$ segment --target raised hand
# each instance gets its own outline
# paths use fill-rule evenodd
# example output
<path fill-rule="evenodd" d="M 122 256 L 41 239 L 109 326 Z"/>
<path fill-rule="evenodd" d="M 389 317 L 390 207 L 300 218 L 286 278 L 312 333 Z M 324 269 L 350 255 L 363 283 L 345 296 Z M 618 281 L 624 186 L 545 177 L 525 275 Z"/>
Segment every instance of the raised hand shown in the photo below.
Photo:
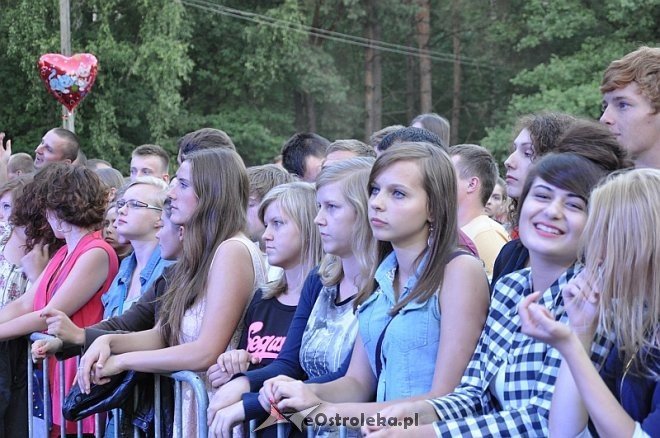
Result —
<path fill-rule="evenodd" d="M 560 343 L 570 338 L 572 332 L 568 326 L 557 321 L 547 308 L 537 303 L 542 293 L 537 291 L 531 294 L 524 299 L 519 306 L 518 311 L 522 322 L 521 331 L 526 334 L 539 340 L 555 347 Z"/>
<path fill-rule="evenodd" d="M 4 132 L 0 132 L 0 159 L 3 163 L 7 164 L 12 153 L 11 139 L 7 140 L 6 145 L 4 142 L 5 134 Z"/>
<path fill-rule="evenodd" d="M 602 288 L 602 277 L 600 268 L 595 272 L 591 272 L 585 269 L 576 276 L 566 285 L 562 291 L 565 308 L 569 318 L 569 324 L 573 331 L 579 336 L 592 337 L 597 327 L 600 299 L 600 292 Z"/>

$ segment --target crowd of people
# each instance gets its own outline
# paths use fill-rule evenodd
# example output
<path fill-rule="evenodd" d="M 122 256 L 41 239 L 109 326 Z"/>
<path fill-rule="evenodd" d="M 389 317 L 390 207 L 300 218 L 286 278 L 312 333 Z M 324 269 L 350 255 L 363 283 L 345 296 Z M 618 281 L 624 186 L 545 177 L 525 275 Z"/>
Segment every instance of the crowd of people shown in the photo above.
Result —
<path fill-rule="evenodd" d="M 47 332 L 53 338 L 32 343 L 32 359 L 49 361 L 53 427 L 49 436 L 76 432 L 76 425 L 63 419 L 59 394 L 77 384 L 83 394 L 128 369 L 151 374 L 187 370 L 197 372 L 208 392 L 207 426 L 211 437 L 247 435 L 249 419 L 264 425 L 256 434 L 275 437 L 274 421 L 291 412 L 306 412 L 317 436 L 335 436 L 343 423 L 351 436 L 660 436 L 660 48 L 643 47 L 611 63 L 602 78 L 603 112 L 599 122 L 548 111 L 519 118 L 501 179 L 498 162 L 486 148 L 473 144 L 450 144 L 448 121 L 437 114 L 422 114 L 405 126 L 390 126 L 372 134 L 368 143 L 353 139 L 330 141 L 315 133 L 296 133 L 283 144 L 280 163 L 246 168 L 229 135 L 216 128 L 202 128 L 179 138 L 176 175 L 170 175 L 170 155 L 159 145 L 142 145 L 133 150 L 128 178 L 104 160 L 85 158 L 77 135 L 60 127 L 46 132 L 33 157 L 24 153 L 13 154 L 7 141 L 0 154 L 0 436 L 27 436 L 27 353 L 25 337 L 34 332 Z M 183 436 L 197 436 L 197 406 L 192 389 L 184 385 L 182 402 Z M 115 423 L 130 423 L 133 413 L 127 408 L 118 419 L 109 415 L 104 434 L 114 437 Z M 84 434 L 95 432 L 91 416 L 81 424 Z M 56 360 L 64 360 L 63 383 L 56 371 Z M 301 432 L 289 421 L 285 432 L 293 436 Z"/>

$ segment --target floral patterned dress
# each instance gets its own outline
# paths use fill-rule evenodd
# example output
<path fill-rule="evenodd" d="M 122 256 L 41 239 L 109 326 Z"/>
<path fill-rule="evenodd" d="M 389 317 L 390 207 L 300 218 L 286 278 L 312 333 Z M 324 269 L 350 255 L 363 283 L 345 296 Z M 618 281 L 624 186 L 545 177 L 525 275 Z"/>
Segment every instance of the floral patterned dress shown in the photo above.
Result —
<path fill-rule="evenodd" d="M 11 235 L 13 229 L 8 223 L 0 223 L 0 308 L 15 300 L 23 294 L 27 287 L 28 281 L 20 266 L 12 263 L 5 258 L 4 251 L 6 245 Z"/>

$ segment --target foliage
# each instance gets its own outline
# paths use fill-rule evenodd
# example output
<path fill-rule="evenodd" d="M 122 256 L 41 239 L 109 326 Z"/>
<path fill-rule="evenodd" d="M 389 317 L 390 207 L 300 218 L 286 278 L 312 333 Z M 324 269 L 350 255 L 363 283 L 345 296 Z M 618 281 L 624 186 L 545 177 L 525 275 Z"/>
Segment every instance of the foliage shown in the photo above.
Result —
<path fill-rule="evenodd" d="M 364 51 L 364 47 L 347 43 L 339 33 L 334 39 L 321 39 L 299 30 L 311 26 L 363 38 L 366 16 L 364 0 L 71 0 L 73 52 L 92 52 L 101 60 L 96 87 L 77 110 L 76 127 L 87 156 L 107 159 L 126 172 L 130 151 L 139 144 L 159 142 L 175 155 L 175 140 L 185 133 L 207 125 L 228 131 L 248 165 L 266 162 L 279 152 L 282 143 L 300 126 L 300 96 L 308 96 L 314 101 L 317 131 L 328 138 L 364 138 Z M 448 117 L 452 107 L 453 59 L 452 32 L 457 28 L 462 55 L 460 130 L 461 142 L 482 142 L 502 161 L 511 142 L 514 120 L 523 114 L 545 110 L 563 111 L 586 117 L 598 117 L 600 105 L 598 86 L 602 72 L 609 62 L 642 44 L 657 45 L 660 0 L 455 0 L 449 2 L 431 1 L 431 49 L 439 58 L 433 62 L 433 110 Z M 54 0 L 0 0 L 0 51 L 6 55 L 0 69 L 3 104 L 0 108 L 0 128 L 13 137 L 16 151 L 32 152 L 45 131 L 61 122 L 61 109 L 43 88 L 36 71 L 36 61 L 42 53 L 60 52 L 58 2 Z M 417 110 L 419 100 L 416 70 L 410 77 L 408 58 L 400 53 L 382 52 L 383 125 L 408 123 Z M 415 47 L 413 18 L 417 9 L 413 0 L 378 0 L 376 17 L 382 28 L 382 40 L 391 44 Z M 227 14 L 227 7 L 255 13 L 245 20 Z M 264 23 L 275 20 L 280 25 L 273 27 Z"/>
<path fill-rule="evenodd" d="M 547 111 L 560 111 L 583 117 L 596 118 L 600 116 L 601 99 L 599 89 L 602 73 L 611 61 L 618 58 L 642 45 L 657 46 L 659 34 L 657 24 L 660 19 L 660 0 L 607 0 L 600 2 L 573 0 L 534 0 L 521 2 L 521 13 L 515 21 L 521 25 L 515 32 L 518 40 L 515 49 L 520 55 L 532 50 L 543 53 L 543 59 L 521 70 L 510 80 L 515 89 L 502 119 L 487 129 L 482 144 L 490 148 L 501 163 L 506 156 L 514 134 L 511 130 L 516 118 L 525 114 Z"/>

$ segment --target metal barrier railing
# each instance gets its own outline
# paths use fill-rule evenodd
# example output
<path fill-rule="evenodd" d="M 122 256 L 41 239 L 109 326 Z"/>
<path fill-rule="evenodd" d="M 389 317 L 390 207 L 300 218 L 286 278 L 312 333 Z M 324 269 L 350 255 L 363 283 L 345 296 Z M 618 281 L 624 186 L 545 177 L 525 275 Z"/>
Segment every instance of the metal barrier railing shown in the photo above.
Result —
<path fill-rule="evenodd" d="M 154 431 L 156 438 L 160 438 L 162 422 L 161 413 L 161 378 L 169 378 L 174 380 L 174 425 L 173 429 L 174 437 L 183 437 L 182 388 L 183 383 L 190 385 L 197 404 L 197 411 L 198 437 L 206 438 L 208 434 L 208 427 L 206 421 L 206 411 L 208 407 L 208 397 L 204 383 L 198 375 L 191 371 L 180 371 L 172 373 L 154 375 Z M 35 434 L 33 419 L 34 411 L 32 398 L 34 389 L 33 378 L 34 365 L 31 354 L 31 343 L 40 340 L 48 340 L 54 337 L 41 333 L 34 333 L 29 336 L 27 365 L 28 377 L 28 437 L 33 438 Z M 52 422 L 51 413 L 51 400 L 49 376 L 49 361 L 44 359 L 42 370 L 43 379 L 44 421 L 47 427 Z M 60 406 L 64 405 L 65 391 L 65 381 L 63 361 L 58 361 L 57 365 L 59 376 L 59 396 Z M 103 436 L 103 428 L 101 423 L 102 415 L 94 414 L 94 436 L 99 438 Z M 112 410 L 114 418 L 114 434 L 117 438 L 121 435 L 119 430 L 121 413 L 119 409 Z M 83 437 L 83 424 L 81 420 L 76 422 L 76 437 Z M 66 436 L 66 422 L 62 421 L 60 427 L 60 436 Z M 133 426 L 133 437 L 140 437 L 139 427 Z M 136 386 L 134 397 L 135 408 L 137 408 L 138 389 Z"/>
<path fill-rule="evenodd" d="M 182 388 L 183 383 L 190 385 L 195 397 L 197 405 L 197 436 L 203 438 L 207 438 L 208 430 L 206 414 L 208 406 L 208 397 L 204 383 L 198 375 L 191 371 L 180 371 L 172 373 L 154 375 L 154 428 L 155 438 L 161 438 L 162 425 L 161 410 L 161 378 L 170 378 L 174 380 L 174 414 L 173 437 L 183 437 Z M 28 438 L 34 438 L 33 413 L 33 373 L 34 367 L 31 354 L 31 343 L 40 340 L 50 340 L 52 336 L 41 333 L 34 333 L 29 336 L 27 365 L 28 377 Z M 43 379 L 44 421 L 47 427 L 51 420 L 51 403 L 49 379 L 49 361 L 44 359 L 42 370 Z M 64 405 L 65 391 L 65 378 L 63 361 L 58 361 L 60 407 Z M 115 438 L 120 436 L 120 419 L 122 415 L 120 409 L 114 409 L 112 412 L 114 419 L 113 425 Z M 101 423 L 102 415 L 94 414 L 94 436 L 98 438 L 103 437 L 103 428 Z M 287 436 L 285 423 L 277 423 L 277 438 L 283 438 Z M 257 421 L 252 419 L 249 423 L 249 438 L 256 438 Z M 77 437 L 83 438 L 83 421 L 76 421 Z M 338 429 L 339 438 L 346 438 L 348 429 L 341 425 Z M 315 437 L 315 430 L 313 426 L 307 426 L 306 431 L 308 438 Z M 60 436 L 66 436 L 66 422 L 62 421 L 60 428 Z M 136 386 L 134 396 L 134 408 L 137 408 L 138 396 L 138 390 Z M 133 426 L 133 436 L 139 438 L 140 434 L 138 426 Z"/>
<path fill-rule="evenodd" d="M 287 432 L 287 424 L 284 422 L 277 422 L 277 438 L 287 438 L 289 434 Z M 249 420 L 249 438 L 257 438 L 257 434 L 255 430 L 258 426 L 257 420 Z M 302 425 L 305 431 L 308 438 L 314 438 L 316 435 L 316 430 L 314 426 Z M 338 438 L 347 438 L 348 434 L 348 428 L 345 426 L 338 426 Z"/>

